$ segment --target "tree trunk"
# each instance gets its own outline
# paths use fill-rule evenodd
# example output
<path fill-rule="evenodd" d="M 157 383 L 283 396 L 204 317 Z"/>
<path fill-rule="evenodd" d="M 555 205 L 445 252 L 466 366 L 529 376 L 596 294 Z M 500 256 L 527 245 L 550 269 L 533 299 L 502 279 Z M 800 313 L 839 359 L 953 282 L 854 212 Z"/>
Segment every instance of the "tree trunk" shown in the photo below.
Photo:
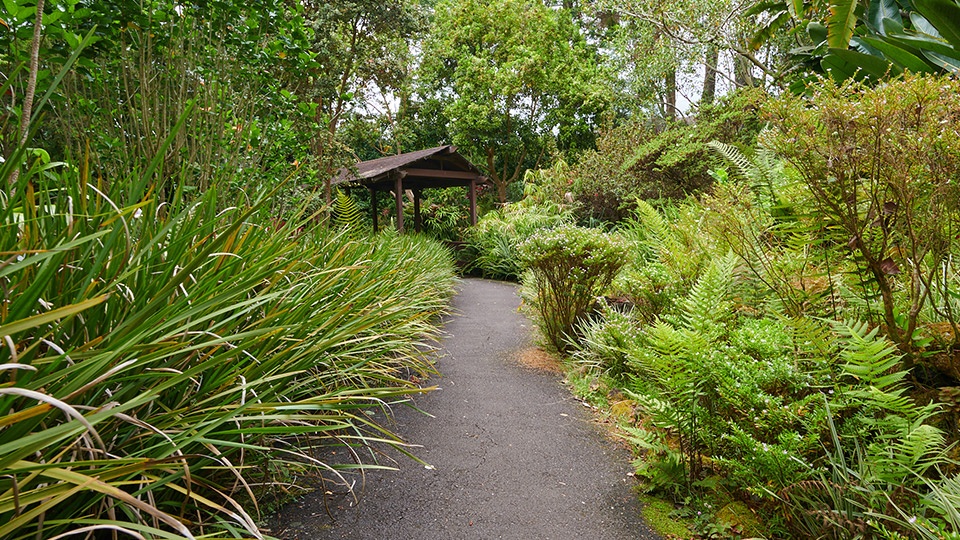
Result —
<path fill-rule="evenodd" d="M 488 177 L 497 188 L 498 200 L 502 204 L 507 202 L 507 189 L 508 179 L 504 176 L 499 174 L 496 169 L 495 158 L 495 150 L 492 148 L 487 148 L 486 151 Z"/>
<path fill-rule="evenodd" d="M 666 91 L 664 107 L 664 115 L 666 119 L 672 121 L 677 119 L 677 89 L 676 68 L 672 66 L 667 73 L 665 79 L 665 89 Z"/>
<path fill-rule="evenodd" d="M 710 44 L 707 49 L 705 59 L 705 71 L 701 99 L 701 103 L 705 104 L 709 104 L 713 102 L 716 96 L 717 70 L 717 65 L 719 57 L 719 48 L 714 44 Z"/>
<path fill-rule="evenodd" d="M 735 82 L 738 87 L 752 87 L 756 85 L 752 70 L 754 65 L 746 58 L 740 55 L 736 55 L 734 58 L 734 68 Z"/>
<path fill-rule="evenodd" d="M 20 119 L 20 136 L 19 143 L 21 147 L 26 145 L 30 129 L 30 123 L 37 82 L 39 66 L 39 51 L 42 34 L 42 19 L 45 0 L 38 0 L 36 7 L 35 22 L 30 52 L 30 71 Z M 19 168 L 15 168 L 10 176 L 8 184 L 12 186 L 16 185 L 19 175 Z M 11 195 L 13 190 L 11 186 Z"/>

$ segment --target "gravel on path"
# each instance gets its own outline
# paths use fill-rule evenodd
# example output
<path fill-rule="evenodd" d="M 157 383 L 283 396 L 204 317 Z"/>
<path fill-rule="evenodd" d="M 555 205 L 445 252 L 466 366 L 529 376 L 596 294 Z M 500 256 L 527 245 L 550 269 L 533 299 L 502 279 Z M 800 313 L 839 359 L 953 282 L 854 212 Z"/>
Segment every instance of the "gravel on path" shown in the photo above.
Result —
<path fill-rule="evenodd" d="M 464 279 L 453 302 L 454 315 L 446 323 L 436 366 L 443 375 L 428 381 L 440 388 L 416 399 L 416 406 L 430 416 L 407 407 L 396 408 L 392 429 L 407 440 L 422 446 L 412 452 L 430 466 L 426 467 L 402 456 L 396 459 L 400 471 L 367 471 L 362 487 L 358 484 L 359 505 L 350 496 L 329 495 L 325 505 L 321 489 L 283 508 L 272 522 L 271 534 L 288 540 L 327 539 L 506 539 L 579 540 L 658 539 L 643 522 L 626 450 L 611 442 L 592 420 L 592 415 L 561 385 L 558 375 L 525 368 L 516 361 L 520 351 L 531 345 L 532 324 L 518 311 L 519 299 L 515 285 L 478 279 Z"/>

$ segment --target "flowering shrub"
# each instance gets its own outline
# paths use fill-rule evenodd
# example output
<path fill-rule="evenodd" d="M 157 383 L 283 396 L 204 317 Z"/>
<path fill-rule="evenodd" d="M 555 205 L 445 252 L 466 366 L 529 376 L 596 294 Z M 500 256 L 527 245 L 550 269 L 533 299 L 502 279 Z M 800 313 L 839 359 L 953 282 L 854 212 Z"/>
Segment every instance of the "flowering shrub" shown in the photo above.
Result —
<path fill-rule="evenodd" d="M 551 345 L 562 352 L 570 348 L 569 336 L 573 335 L 576 324 L 582 321 L 596 304 L 597 298 L 610 284 L 625 262 L 625 244 L 617 238 L 598 230 L 567 225 L 552 229 L 539 231 L 518 246 L 521 265 L 530 270 L 537 294 L 536 305 L 543 333 Z"/>
<path fill-rule="evenodd" d="M 502 209 L 490 212 L 480 219 L 475 227 L 469 229 L 467 233 L 468 255 L 471 259 L 470 268 L 480 271 L 483 277 L 513 280 L 519 279 L 522 270 L 517 250 L 517 246 L 535 232 L 544 229 L 552 228 L 569 221 L 569 216 L 558 205 L 548 204 L 529 206 L 521 206 L 516 203 L 505 205 Z"/>

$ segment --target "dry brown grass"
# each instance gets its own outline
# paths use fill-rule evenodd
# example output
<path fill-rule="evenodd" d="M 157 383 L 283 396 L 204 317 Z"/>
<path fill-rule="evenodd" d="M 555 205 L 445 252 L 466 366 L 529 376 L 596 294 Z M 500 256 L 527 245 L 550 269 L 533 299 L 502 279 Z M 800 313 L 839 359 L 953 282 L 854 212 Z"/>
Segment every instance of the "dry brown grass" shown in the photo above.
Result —
<path fill-rule="evenodd" d="M 560 374 L 564 372 L 563 366 L 555 356 L 538 347 L 528 347 L 519 353 L 518 358 L 518 363 L 526 368 Z"/>

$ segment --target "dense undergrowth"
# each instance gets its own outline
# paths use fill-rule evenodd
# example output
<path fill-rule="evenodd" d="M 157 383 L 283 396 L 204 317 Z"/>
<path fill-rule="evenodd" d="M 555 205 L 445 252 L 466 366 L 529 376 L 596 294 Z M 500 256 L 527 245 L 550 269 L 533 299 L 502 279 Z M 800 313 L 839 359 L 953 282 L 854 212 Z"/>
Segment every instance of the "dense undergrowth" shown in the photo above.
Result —
<path fill-rule="evenodd" d="M 421 389 L 406 380 L 409 373 L 431 371 L 417 346 L 433 334 L 453 287 L 451 256 L 441 245 L 421 239 L 388 234 L 361 240 L 304 221 L 279 224 L 260 206 L 218 210 L 213 193 L 194 201 L 159 205 L 149 198 L 124 201 L 118 189 L 104 193 L 74 169 L 65 166 L 55 177 L 58 187 L 41 187 L 50 180 L 34 174 L 23 175 L 2 209 L 3 293 L 0 443 L 0 536 L 7 538 L 49 537 L 80 527 L 119 527 L 161 537 L 216 535 L 259 536 L 257 499 L 270 492 L 298 493 L 290 478 L 313 474 L 336 480 L 336 472 L 310 454 L 317 441 L 336 441 L 353 449 L 359 463 L 375 464 L 374 455 L 363 456 L 363 446 L 376 439 L 400 446 L 402 441 L 370 420 L 363 410 L 390 405 Z"/>
<path fill-rule="evenodd" d="M 960 533 L 957 390 L 960 385 L 956 356 L 959 279 L 953 262 L 960 252 L 956 234 L 960 223 L 960 147 L 956 82 L 932 77 L 911 77 L 875 88 L 823 81 L 810 98 L 786 96 L 770 100 L 762 107 L 769 123 L 757 149 L 712 144 L 727 166 L 711 171 L 716 181 L 710 193 L 674 202 L 636 200 L 626 219 L 594 233 L 628 245 L 618 252 L 624 267 L 573 329 L 554 330 L 569 315 L 556 307 L 554 284 L 547 287 L 533 273 L 521 274 L 547 344 L 568 354 L 568 378 L 582 398 L 607 410 L 637 451 L 636 469 L 643 490 L 677 504 L 676 514 L 691 523 L 690 534 L 704 537 L 833 538 L 953 538 Z M 582 286 L 602 271 L 584 257 L 589 250 L 574 242 L 558 260 L 574 266 L 566 293 L 583 297 Z M 570 185 L 570 176 L 553 175 L 555 184 Z M 576 215 L 578 200 L 565 206 Z"/>
<path fill-rule="evenodd" d="M 339 481 L 339 467 L 379 467 L 371 444 L 406 445 L 366 413 L 396 405 L 425 390 L 410 380 L 432 370 L 423 353 L 454 290 L 453 258 L 443 245 L 425 238 L 387 233 L 369 237 L 325 222 L 314 201 L 288 196 L 302 178 L 298 168 L 266 159 L 273 148 L 256 148 L 225 136 L 223 123 L 209 136 L 190 123 L 213 109 L 230 116 L 232 93 L 213 90 L 203 111 L 194 99 L 159 101 L 165 115 L 180 117 L 157 145 L 125 146 L 123 159 L 104 167 L 102 149 L 95 140 L 80 157 L 51 162 L 50 153 L 15 134 L 11 115 L 0 116 L 0 142 L 5 144 L 0 179 L 0 347 L 0 535 L 8 539 L 127 536 L 142 538 L 261 537 L 262 503 L 275 503 L 305 492 L 312 480 Z M 332 466 L 313 450 L 319 445 L 346 447 L 354 463 Z M 185 139 L 204 149 L 202 155 L 189 154 L 176 144 Z M 143 131 L 144 119 L 132 114 L 121 119 Z M 32 131 L 48 128 L 36 116 Z M 60 102 L 58 112 L 70 111 L 73 104 Z"/>

